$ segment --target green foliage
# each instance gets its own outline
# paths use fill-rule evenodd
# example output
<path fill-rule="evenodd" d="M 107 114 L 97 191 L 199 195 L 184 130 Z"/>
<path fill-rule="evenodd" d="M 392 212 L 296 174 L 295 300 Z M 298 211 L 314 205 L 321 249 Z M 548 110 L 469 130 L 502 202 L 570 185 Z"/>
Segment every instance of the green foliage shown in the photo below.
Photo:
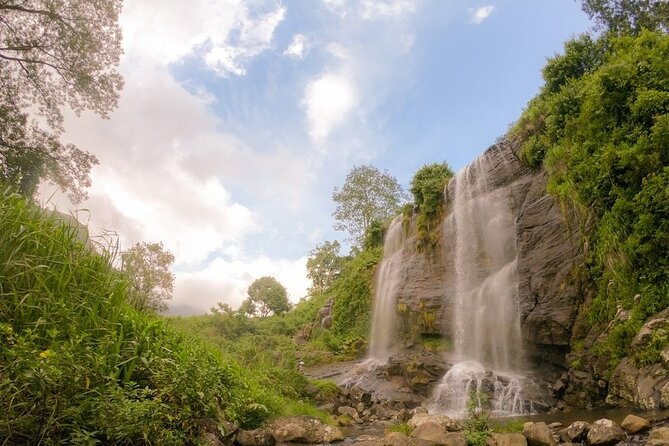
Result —
<path fill-rule="evenodd" d="M 669 3 L 665 0 L 583 0 L 583 9 L 589 16 L 597 21 L 599 27 L 617 35 L 628 34 L 637 34 L 644 29 L 666 33 L 669 28 Z"/>
<path fill-rule="evenodd" d="M 248 288 L 247 293 L 247 298 L 242 304 L 239 312 L 257 316 L 261 318 L 265 318 L 271 314 L 279 315 L 285 313 L 290 310 L 291 306 L 286 289 L 274 278 L 269 276 L 265 276 L 255 280 Z"/>
<path fill-rule="evenodd" d="M 498 433 L 522 433 L 523 429 L 524 422 L 520 420 L 508 421 L 502 421 L 498 420 L 492 423 L 491 422 L 493 432 Z"/>
<path fill-rule="evenodd" d="M 638 351 L 634 352 L 632 359 L 637 366 L 641 367 L 654 364 L 661 362 L 661 353 L 669 344 L 669 332 L 665 329 L 658 329 L 652 333 L 651 339 L 645 347 Z"/>
<path fill-rule="evenodd" d="M 371 311 L 372 282 L 375 268 L 380 259 L 382 252 L 382 248 L 361 251 L 352 259 L 344 265 L 341 275 L 331 288 L 334 296 L 333 319 L 332 331 L 342 341 L 347 340 L 348 344 L 342 344 L 342 348 L 358 350 L 356 339 L 364 340 L 368 337 Z M 360 353 L 353 350 L 351 353 Z"/>
<path fill-rule="evenodd" d="M 444 211 L 444 188 L 454 174 L 449 165 L 444 162 L 424 165 L 415 173 L 410 186 L 410 191 L 414 198 L 414 202 L 418 209 L 417 222 L 418 240 L 418 249 L 434 249 L 439 242 L 441 221 Z"/>
<path fill-rule="evenodd" d="M 453 347 L 452 342 L 449 340 L 444 338 L 440 335 L 432 334 L 421 334 L 420 339 L 421 346 L 427 351 L 435 352 L 452 351 Z"/>
<path fill-rule="evenodd" d="M 384 224 L 377 220 L 373 220 L 367 229 L 366 232 L 363 244 L 363 250 L 371 250 L 377 248 L 382 247 L 384 243 Z"/>
<path fill-rule="evenodd" d="M 468 416 L 464 423 L 464 435 L 468 446 L 486 446 L 488 438 L 493 434 L 489 418 L 489 411 L 480 406 L 486 406 L 488 399 L 488 394 L 472 393 L 467 402 L 467 412 Z"/>
<path fill-rule="evenodd" d="M 405 422 L 394 424 L 386 428 L 385 432 L 388 433 L 393 432 L 397 432 L 407 436 L 409 436 L 413 430 L 412 426 Z"/>
<path fill-rule="evenodd" d="M 396 215 L 406 198 L 404 191 L 396 179 L 386 171 L 381 172 L 376 167 L 369 165 L 355 166 L 347 176 L 344 184 L 341 189 L 335 188 L 332 195 L 332 199 L 337 206 L 333 214 L 336 221 L 334 228 L 338 230 L 347 231 L 351 236 L 350 240 L 360 247 L 363 243 L 365 235 L 373 221 L 384 221 Z"/>
<path fill-rule="evenodd" d="M 85 188 L 90 185 L 90 169 L 98 161 L 95 157 L 71 144 L 62 144 L 59 140 L 62 129 L 62 109 L 68 106 L 78 114 L 84 110 L 90 110 L 104 117 L 115 107 L 123 81 L 117 69 L 122 49 L 118 18 L 122 1 L 66 0 L 55 2 L 47 0 L 31 0 L 19 2 L 1 2 L 0 7 L 2 22 L 0 36 L 0 57 L 3 61 L 0 70 L 0 181 L 14 185 L 24 196 L 33 197 L 40 181 L 47 180 L 59 186 L 76 203 L 86 197 Z M 36 111 L 37 117 L 32 117 L 27 110 Z"/>
<path fill-rule="evenodd" d="M 619 308 L 632 309 L 630 320 L 612 325 L 605 348 L 613 366 L 622 357 L 629 354 L 628 346 L 645 319 L 669 305 L 669 64 L 669 35 L 644 31 L 635 37 L 601 38 L 597 41 L 582 37 L 565 45 L 565 54 L 550 60 L 544 71 L 546 86 L 531 103 L 511 133 L 522 141 L 522 156 L 527 163 L 534 166 L 544 165 L 549 174 L 549 191 L 576 209 L 582 225 L 589 278 L 596 294 L 591 307 L 591 323 L 603 325 L 612 320 Z"/>
<path fill-rule="evenodd" d="M 327 241 L 313 249 L 309 254 L 306 265 L 307 271 L 307 277 L 312 281 L 311 294 L 322 294 L 330 287 L 333 281 L 340 273 L 342 260 L 340 253 L 340 243 L 336 240 L 332 242 Z"/>
<path fill-rule="evenodd" d="M 317 401 L 324 402 L 335 402 L 336 398 L 340 395 L 341 389 L 334 382 L 325 380 L 312 380 L 311 383 L 315 386 L 316 390 L 316 397 Z"/>
<path fill-rule="evenodd" d="M 227 417 L 249 427 L 282 410 L 274 390 L 269 390 L 249 378 L 236 362 L 200 342 L 169 329 L 164 321 L 133 309 L 126 301 L 129 284 L 126 276 L 112 268 L 113 255 L 100 248 L 98 253 L 78 240 L 78 228 L 65 225 L 61 219 L 47 218 L 43 211 L 22 198 L 5 190 L 0 196 L 0 336 L 3 347 L 0 351 L 0 437 L 10 444 L 62 444 L 85 440 L 90 444 L 158 444 L 175 445 L 193 442 L 200 432 L 202 419 Z"/>
<path fill-rule="evenodd" d="M 171 267 L 174 261 L 174 256 L 170 251 L 165 250 L 162 243 L 149 243 L 143 242 L 136 244 L 131 248 L 121 254 L 122 265 L 121 269 L 129 278 L 132 284 L 128 293 L 128 297 L 133 306 L 139 310 L 162 312 L 167 310 L 167 300 L 171 299 L 174 283 L 174 275 L 171 271 Z"/>

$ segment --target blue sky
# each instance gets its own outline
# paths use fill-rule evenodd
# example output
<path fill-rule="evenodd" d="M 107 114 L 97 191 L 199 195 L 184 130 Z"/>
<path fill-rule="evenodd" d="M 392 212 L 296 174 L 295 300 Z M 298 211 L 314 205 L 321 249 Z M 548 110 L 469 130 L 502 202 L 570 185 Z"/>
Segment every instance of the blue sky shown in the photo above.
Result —
<path fill-rule="evenodd" d="M 95 169 L 85 218 L 92 228 L 116 229 L 124 248 L 138 241 L 162 241 L 175 255 L 176 286 L 173 306 L 205 311 L 219 300 L 237 306 L 253 278 L 272 274 L 286 285 L 294 301 L 303 296 L 308 285 L 304 265 L 308 251 L 324 241 L 347 237 L 333 230 L 331 194 L 354 165 L 372 164 L 393 174 L 406 188 L 414 172 L 426 163 L 446 161 L 457 170 L 471 161 L 506 131 L 541 85 L 541 68 L 548 57 L 561 50 L 563 42 L 591 27 L 578 2 L 569 0 L 484 1 L 454 0 L 192 0 L 126 2 L 122 18 L 125 54 L 120 68 L 127 82 L 117 110 L 108 121 L 89 115 L 67 118 L 67 138 L 99 156 L 101 164 Z M 59 207 L 67 206 L 62 196 L 51 199 Z"/>

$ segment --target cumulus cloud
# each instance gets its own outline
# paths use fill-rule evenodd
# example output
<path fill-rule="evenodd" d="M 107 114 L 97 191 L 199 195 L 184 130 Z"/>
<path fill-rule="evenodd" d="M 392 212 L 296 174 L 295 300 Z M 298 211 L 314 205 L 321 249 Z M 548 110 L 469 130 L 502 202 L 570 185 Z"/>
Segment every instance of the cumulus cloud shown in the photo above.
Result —
<path fill-rule="evenodd" d="M 124 48 L 130 56 L 139 55 L 152 61 L 167 65 L 197 51 L 201 52 L 206 64 L 222 75 L 232 74 L 241 75 L 246 73 L 245 64 L 254 57 L 271 47 L 275 29 L 285 16 L 286 8 L 270 2 L 271 8 L 256 1 L 254 10 L 248 3 L 241 0 L 196 0 L 189 2 L 177 0 L 164 0 L 159 2 L 155 1 L 131 2 L 125 5 L 121 21 L 124 33 Z"/>
<path fill-rule="evenodd" d="M 469 8 L 470 17 L 470 23 L 478 25 L 488 18 L 494 11 L 495 7 L 491 5 L 486 5 L 488 6 L 483 6 L 475 9 Z"/>
<path fill-rule="evenodd" d="M 349 77 L 340 73 L 324 73 L 309 83 L 306 88 L 303 103 L 306 109 L 307 118 L 309 123 L 309 135 L 315 143 L 320 144 L 327 138 L 329 134 L 344 122 L 349 114 L 358 103 L 358 94 L 355 87 Z"/>
<path fill-rule="evenodd" d="M 292 57 L 299 59 L 303 58 L 305 54 L 306 47 L 305 46 L 305 36 L 302 34 L 296 34 L 293 38 L 292 42 L 284 52 L 283 54 Z"/>
<path fill-rule="evenodd" d="M 210 263 L 204 270 L 190 273 L 177 273 L 175 290 L 172 304 L 176 307 L 183 306 L 189 306 L 197 309 L 201 312 L 205 312 L 219 302 L 227 303 L 235 309 L 246 297 L 246 291 L 249 285 L 256 279 L 263 276 L 271 276 L 277 279 L 288 291 L 290 301 L 295 302 L 305 296 L 310 283 L 304 273 L 306 266 L 306 257 L 293 261 L 278 259 L 273 259 L 262 256 L 254 259 L 236 259 L 230 260 L 219 258 Z"/>
<path fill-rule="evenodd" d="M 108 230 L 117 232 L 122 250 L 139 241 L 161 241 L 175 256 L 176 280 L 174 306 L 192 302 L 188 293 L 212 288 L 218 297 L 196 307 L 202 312 L 228 294 L 234 303 L 253 277 L 270 273 L 286 280 L 285 285 L 299 298 L 307 287 L 304 262 L 264 256 L 242 257 L 247 237 L 267 228 L 262 202 L 284 202 L 298 208 L 311 179 L 305 160 L 297 160 L 289 150 L 255 150 L 237 137 L 222 130 L 221 122 L 211 109 L 214 99 L 211 92 L 189 91 L 170 74 L 167 65 L 204 48 L 203 58 L 213 69 L 232 74 L 244 75 L 246 62 L 271 44 L 275 28 L 284 17 L 285 9 L 270 1 L 269 12 L 250 11 L 246 2 L 199 0 L 188 2 L 166 0 L 162 2 L 132 2 L 125 6 L 122 18 L 125 54 L 120 68 L 126 82 L 117 109 L 107 121 L 87 112 L 78 118 L 71 114 L 66 117 L 65 139 L 96 155 L 101 162 L 92 172 L 93 185 L 89 191 L 90 199 L 81 206 L 87 210 L 76 215 L 88 225 L 92 236 Z M 42 188 L 42 198 L 65 212 L 71 205 L 63 194 L 53 193 L 53 188 Z M 241 202 L 231 194 L 230 182 L 245 191 L 246 202 Z M 213 279 L 207 272 L 232 275 L 230 279 Z M 221 258 L 236 259 L 223 270 L 214 268 L 224 262 Z M 199 285 L 192 283 L 201 276 L 205 281 Z"/>

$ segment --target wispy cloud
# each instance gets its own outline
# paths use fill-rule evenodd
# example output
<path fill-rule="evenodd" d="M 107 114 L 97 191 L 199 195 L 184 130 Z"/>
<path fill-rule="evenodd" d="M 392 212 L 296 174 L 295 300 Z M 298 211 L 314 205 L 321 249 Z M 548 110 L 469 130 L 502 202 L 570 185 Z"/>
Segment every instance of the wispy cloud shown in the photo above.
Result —
<path fill-rule="evenodd" d="M 294 58 L 301 59 L 304 57 L 306 50 L 306 40 L 304 34 L 296 34 L 293 38 L 292 42 L 284 52 L 283 54 Z"/>
<path fill-rule="evenodd" d="M 362 17 L 366 19 L 397 18 L 415 12 L 418 1 L 416 0 L 362 0 Z"/>
<path fill-rule="evenodd" d="M 471 8 L 469 9 L 470 17 L 470 23 L 477 25 L 480 24 L 490 16 L 494 12 L 495 8 L 493 5 L 486 5 L 488 6 L 483 6 L 475 9 Z"/>

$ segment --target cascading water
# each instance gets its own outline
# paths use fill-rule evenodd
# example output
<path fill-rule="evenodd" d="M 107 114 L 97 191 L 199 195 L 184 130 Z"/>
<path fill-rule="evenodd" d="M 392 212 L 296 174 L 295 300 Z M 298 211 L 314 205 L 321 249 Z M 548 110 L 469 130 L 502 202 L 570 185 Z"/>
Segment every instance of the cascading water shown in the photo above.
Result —
<path fill-rule="evenodd" d="M 436 408 L 455 416 L 465 416 L 468 402 L 472 397 L 479 407 L 486 406 L 499 415 L 520 413 L 526 410 L 522 395 L 522 377 L 518 372 L 523 350 L 517 296 L 516 257 L 516 235 L 510 195 L 506 188 L 493 188 L 488 184 L 486 158 L 481 157 L 456 175 L 451 186 L 451 212 L 444 224 L 444 236 L 451 238 L 454 244 L 455 283 L 453 333 L 456 354 L 459 361 L 445 375 L 435 390 L 433 400 Z"/>
<path fill-rule="evenodd" d="M 392 221 L 385 236 L 383 257 L 377 269 L 375 284 L 374 304 L 372 326 L 368 356 L 368 362 L 372 364 L 386 364 L 390 355 L 397 326 L 396 309 L 396 294 L 402 271 L 402 249 L 404 241 L 404 233 L 402 225 L 402 215 Z"/>

